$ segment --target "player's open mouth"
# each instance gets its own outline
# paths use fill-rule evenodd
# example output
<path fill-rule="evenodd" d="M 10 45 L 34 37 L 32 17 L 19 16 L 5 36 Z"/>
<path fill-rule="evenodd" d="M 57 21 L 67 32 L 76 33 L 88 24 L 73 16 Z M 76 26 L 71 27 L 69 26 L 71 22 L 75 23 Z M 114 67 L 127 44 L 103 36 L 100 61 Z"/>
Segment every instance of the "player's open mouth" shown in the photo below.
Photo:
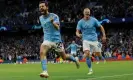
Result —
<path fill-rule="evenodd" d="M 43 12 L 44 10 L 45 9 L 40 9 L 40 12 Z"/>
<path fill-rule="evenodd" d="M 88 14 L 87 14 L 85 15 L 90 15 Z"/>
<path fill-rule="evenodd" d="M 40 10 L 40 12 L 43 12 L 43 10 Z"/>

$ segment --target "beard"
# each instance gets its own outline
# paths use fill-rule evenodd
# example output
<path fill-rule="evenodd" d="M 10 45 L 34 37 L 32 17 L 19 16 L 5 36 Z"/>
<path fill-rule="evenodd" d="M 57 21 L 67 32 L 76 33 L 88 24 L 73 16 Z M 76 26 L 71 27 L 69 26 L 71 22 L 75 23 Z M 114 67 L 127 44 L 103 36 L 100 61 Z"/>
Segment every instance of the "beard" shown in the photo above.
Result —
<path fill-rule="evenodd" d="M 46 15 L 47 14 L 47 10 L 42 10 L 40 11 L 42 15 Z"/>
<path fill-rule="evenodd" d="M 89 19 L 89 16 L 86 16 L 86 19 Z"/>

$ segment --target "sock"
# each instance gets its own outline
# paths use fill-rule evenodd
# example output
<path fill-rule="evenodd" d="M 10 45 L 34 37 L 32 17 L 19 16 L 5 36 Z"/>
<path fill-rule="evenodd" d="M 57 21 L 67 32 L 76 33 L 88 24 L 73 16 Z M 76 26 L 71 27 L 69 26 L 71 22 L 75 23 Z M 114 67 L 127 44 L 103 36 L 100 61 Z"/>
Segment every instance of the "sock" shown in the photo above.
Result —
<path fill-rule="evenodd" d="M 96 56 L 96 59 L 99 63 L 99 58 L 100 57 Z"/>
<path fill-rule="evenodd" d="M 56 57 L 54 60 L 54 63 L 56 63 Z"/>
<path fill-rule="evenodd" d="M 102 55 L 102 59 L 105 60 L 105 59 Z"/>
<path fill-rule="evenodd" d="M 105 59 L 102 55 L 102 60 L 106 60 Z"/>
<path fill-rule="evenodd" d="M 89 69 L 92 69 L 91 62 L 91 58 L 89 57 L 87 58 L 86 59 L 86 64 L 88 65 Z"/>
<path fill-rule="evenodd" d="M 75 62 L 76 62 L 76 60 L 73 56 L 69 55 L 71 56 L 66 60 L 69 60 Z"/>
<path fill-rule="evenodd" d="M 99 57 L 103 60 L 104 60 L 106 59 L 102 56 Z"/>
<path fill-rule="evenodd" d="M 42 69 L 43 71 L 47 71 L 47 60 L 46 59 L 41 61 Z"/>
<path fill-rule="evenodd" d="M 89 72 L 92 72 L 93 71 L 91 67 L 89 70 Z"/>

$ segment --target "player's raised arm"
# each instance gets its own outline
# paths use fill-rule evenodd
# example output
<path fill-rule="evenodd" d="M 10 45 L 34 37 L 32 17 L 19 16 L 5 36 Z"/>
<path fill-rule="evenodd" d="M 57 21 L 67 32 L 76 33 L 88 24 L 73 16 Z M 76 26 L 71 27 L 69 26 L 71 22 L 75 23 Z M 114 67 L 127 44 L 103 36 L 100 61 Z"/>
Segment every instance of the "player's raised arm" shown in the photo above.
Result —
<path fill-rule="evenodd" d="M 106 36 L 104 27 L 99 23 L 97 19 L 96 20 L 96 27 L 100 27 L 100 29 L 102 33 L 102 39 L 104 43 L 106 40 Z"/>
<path fill-rule="evenodd" d="M 66 49 L 66 50 L 70 49 L 71 45 L 71 43 Z"/>
<path fill-rule="evenodd" d="M 59 18 L 57 15 L 55 15 L 49 19 L 51 20 L 51 21 L 55 28 L 58 30 L 60 29 L 60 25 Z"/>
<path fill-rule="evenodd" d="M 83 46 L 76 44 L 77 47 L 80 48 Z"/>

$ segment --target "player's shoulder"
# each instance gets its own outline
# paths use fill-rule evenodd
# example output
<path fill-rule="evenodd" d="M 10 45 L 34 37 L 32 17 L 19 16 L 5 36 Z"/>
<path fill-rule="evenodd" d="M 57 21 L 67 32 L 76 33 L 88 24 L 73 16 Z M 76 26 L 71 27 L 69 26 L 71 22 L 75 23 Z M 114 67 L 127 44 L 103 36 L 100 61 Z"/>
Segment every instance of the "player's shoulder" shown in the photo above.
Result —
<path fill-rule="evenodd" d="M 85 20 L 81 19 L 77 22 L 79 23 L 83 23 L 84 21 Z"/>
<path fill-rule="evenodd" d="M 58 15 L 54 13 L 50 13 L 51 16 L 55 16 L 58 17 Z"/>
<path fill-rule="evenodd" d="M 97 19 L 95 17 L 91 16 L 90 18 L 95 21 L 97 21 Z"/>

